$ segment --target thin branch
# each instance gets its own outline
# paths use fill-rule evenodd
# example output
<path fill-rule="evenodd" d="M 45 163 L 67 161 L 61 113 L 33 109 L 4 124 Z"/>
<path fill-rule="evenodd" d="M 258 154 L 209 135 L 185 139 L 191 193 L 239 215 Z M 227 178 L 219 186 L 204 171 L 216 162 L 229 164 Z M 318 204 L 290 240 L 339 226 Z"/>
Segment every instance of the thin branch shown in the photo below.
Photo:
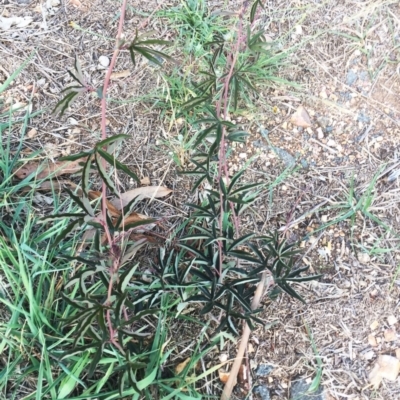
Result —
<path fill-rule="evenodd" d="M 223 392 L 221 396 L 221 400 L 230 400 L 233 388 L 236 383 L 239 370 L 244 358 L 245 350 L 246 350 L 251 330 L 246 322 L 244 328 L 242 335 L 242 338 L 240 344 L 236 357 L 229 375 L 228 381 L 225 385 Z M 269 274 L 269 271 L 263 272 L 261 280 L 258 285 L 251 305 L 251 309 L 254 310 L 258 308 L 260 303 L 261 298 L 264 292 L 264 285 L 267 290 L 272 283 L 272 278 Z"/>

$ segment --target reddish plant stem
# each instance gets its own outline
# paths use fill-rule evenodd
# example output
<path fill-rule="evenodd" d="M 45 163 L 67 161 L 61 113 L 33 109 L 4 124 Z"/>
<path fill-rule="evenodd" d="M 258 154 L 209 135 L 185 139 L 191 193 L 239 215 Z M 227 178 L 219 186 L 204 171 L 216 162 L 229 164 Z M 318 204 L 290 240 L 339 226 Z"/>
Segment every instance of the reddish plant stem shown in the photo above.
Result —
<path fill-rule="evenodd" d="M 116 41 L 116 46 L 108 69 L 104 80 L 101 103 L 101 124 L 102 140 L 107 139 L 106 124 L 107 96 L 107 92 L 112 72 L 116 62 L 120 49 L 124 22 L 127 4 L 127 0 L 123 0 L 120 11 L 120 16 Z M 102 187 L 102 208 L 103 224 L 110 250 L 112 247 L 113 241 L 106 221 L 107 209 L 106 197 L 107 189 L 105 182 L 103 180 Z M 112 261 L 112 265 L 110 268 L 110 279 L 107 298 L 107 304 L 110 305 L 111 301 L 112 285 L 113 287 L 114 275 L 119 268 L 118 261 L 111 253 Z M 109 329 L 110 341 L 115 346 L 124 354 L 124 352 L 119 343 L 114 339 L 115 333 L 112 323 L 110 310 L 108 309 L 106 313 L 107 324 Z M 102 162 L 103 168 L 106 169 L 106 163 L 103 159 Z"/>
<path fill-rule="evenodd" d="M 220 118 L 223 112 L 223 119 L 226 120 L 228 113 L 229 86 L 239 54 L 241 44 L 243 39 L 242 35 L 243 27 L 242 20 L 246 6 L 244 4 L 239 12 L 239 17 L 237 33 L 237 38 L 233 52 L 229 55 L 228 59 L 230 59 L 230 68 L 229 72 L 225 78 L 222 92 L 216 107 L 217 115 Z M 229 174 L 226 159 L 225 127 L 224 125 L 222 128 L 222 134 L 219 152 L 218 179 L 218 185 L 223 175 L 224 175 L 227 183 L 229 178 Z M 229 202 L 232 213 L 232 217 L 235 227 L 236 232 L 239 233 L 239 225 L 240 225 L 238 216 L 236 216 L 233 203 Z M 220 233 L 222 237 L 223 223 L 223 194 L 221 189 L 220 192 L 220 202 L 221 206 L 220 227 Z M 223 255 L 222 252 L 222 242 L 218 240 L 219 255 L 220 265 L 219 276 L 223 275 L 222 274 Z M 221 105 L 223 100 L 223 106 Z"/>

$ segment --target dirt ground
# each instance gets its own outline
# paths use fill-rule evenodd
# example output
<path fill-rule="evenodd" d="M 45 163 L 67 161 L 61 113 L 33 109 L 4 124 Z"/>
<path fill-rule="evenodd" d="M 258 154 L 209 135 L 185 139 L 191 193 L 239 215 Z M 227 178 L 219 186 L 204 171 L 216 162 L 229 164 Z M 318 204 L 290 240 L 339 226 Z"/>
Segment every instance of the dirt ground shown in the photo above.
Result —
<path fill-rule="evenodd" d="M 267 143 L 255 121 L 268 130 L 272 145 L 301 161 L 301 168 L 291 173 L 260 201 L 257 211 L 244 216 L 244 223 L 255 223 L 261 233 L 275 226 L 285 230 L 290 240 L 300 240 L 305 253 L 302 262 L 324 276 L 321 281 L 302 285 L 299 290 L 307 301 L 306 306 L 285 296 L 274 302 L 265 301 L 264 320 L 276 324 L 268 330 L 258 329 L 251 334 L 249 351 L 250 365 L 253 369 L 253 384 L 267 385 L 272 399 L 289 399 L 293 379 L 300 376 L 310 382 L 317 370 L 317 355 L 323 362 L 322 382 L 325 399 L 400 399 L 400 377 L 394 381 L 384 380 L 377 390 L 370 386 L 368 376 L 380 355 L 389 355 L 400 358 L 400 278 L 396 275 L 400 268 L 400 190 L 398 177 L 400 173 L 400 5 L 398 1 L 299 0 L 267 1 L 263 19 L 266 34 L 274 40 L 281 38 L 284 48 L 296 47 L 280 75 L 301 85 L 299 89 L 277 88 L 262 93 L 257 113 L 250 118 L 237 119 L 252 135 L 247 143 L 236 147 L 228 168 L 234 171 L 251 158 L 256 159 L 248 171 L 253 178 L 274 182 L 287 166 L 287 161 Z M 18 16 L 33 18 L 25 27 L 0 30 L 0 84 L 35 50 L 35 55 L 4 97 L 7 105 L 26 104 L 33 95 L 33 109 L 52 109 L 59 99 L 59 93 L 70 81 L 65 69 L 72 68 L 75 55 L 80 58 L 84 72 L 95 86 L 102 81 L 106 69 L 99 64 L 99 56 L 112 56 L 118 13 L 117 3 L 110 0 L 92 1 L 84 0 L 58 1 L 0 0 L 0 15 L 4 17 Z M 176 176 L 174 163 L 161 142 L 166 139 L 172 140 L 176 132 L 165 127 L 157 109 L 141 105 L 140 100 L 160 83 L 146 63 L 139 63 L 134 72 L 112 82 L 110 96 L 120 101 L 109 104 L 109 134 L 126 133 L 133 136 L 121 159 L 154 184 L 166 185 L 175 190 L 172 198 L 160 205 L 164 213 L 179 214 L 179 205 L 186 201 L 185 182 Z M 26 141 L 26 153 L 44 148 L 43 156 L 52 159 L 86 149 L 99 137 L 100 115 L 96 96 L 88 96 L 75 103 L 64 119 L 57 118 L 46 112 L 32 120 L 31 134 Z M 155 1 L 136 3 L 132 1 L 126 18 L 125 35 L 132 36 L 138 23 L 167 37 L 166 27 L 144 17 L 156 7 Z M 304 105 L 310 116 L 313 127 L 304 129 L 291 125 L 290 118 L 299 105 Z M 121 54 L 116 71 L 123 72 L 132 68 L 128 54 Z M 272 372 L 263 378 L 256 375 L 255 370 L 261 364 L 272 365 Z M 306 325 L 310 327 L 317 352 L 313 351 Z M 175 1 L 159 1 L 161 8 L 171 7 Z M 219 7 L 214 0 L 209 6 Z"/>

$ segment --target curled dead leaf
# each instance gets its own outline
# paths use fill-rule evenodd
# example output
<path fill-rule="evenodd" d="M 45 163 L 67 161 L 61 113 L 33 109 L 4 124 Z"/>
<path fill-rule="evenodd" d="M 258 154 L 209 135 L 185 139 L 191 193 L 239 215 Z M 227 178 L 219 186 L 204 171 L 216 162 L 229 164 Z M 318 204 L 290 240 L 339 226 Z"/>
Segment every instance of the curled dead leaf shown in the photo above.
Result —
<path fill-rule="evenodd" d="M 150 185 L 150 178 L 148 177 L 144 177 L 144 178 L 140 180 L 140 183 L 143 185 Z"/>
<path fill-rule="evenodd" d="M 400 371 L 400 362 L 397 358 L 387 355 L 382 355 L 378 357 L 376 364 L 369 374 L 369 379 L 372 385 L 376 388 L 378 388 L 383 378 L 387 379 L 391 381 L 395 381 Z"/>
<path fill-rule="evenodd" d="M 110 77 L 111 80 L 115 80 L 120 79 L 127 77 L 131 74 L 131 71 L 129 70 L 122 70 L 124 71 L 116 72 L 112 73 Z"/>
<path fill-rule="evenodd" d="M 223 369 L 219 369 L 221 370 L 218 370 L 219 376 L 220 381 L 225 384 L 227 383 L 229 379 L 230 373 L 223 370 Z M 237 380 L 235 380 L 234 385 L 235 386 L 237 382 Z"/>
<path fill-rule="evenodd" d="M 39 171 L 36 176 L 36 179 L 42 179 L 54 177 L 69 174 L 73 174 L 79 172 L 82 168 L 81 163 L 85 161 L 81 159 L 76 161 L 61 161 L 53 163 L 49 162 L 47 166 L 42 163 L 36 162 L 29 162 L 21 167 L 14 170 L 15 177 L 21 180 L 25 178 L 35 172 Z"/>
<path fill-rule="evenodd" d="M 145 198 L 159 198 L 164 197 L 170 194 L 172 190 L 166 187 L 158 186 L 148 186 L 144 187 L 136 188 L 121 194 L 120 199 L 116 199 L 112 200 L 112 204 L 118 209 L 121 209 L 131 202 L 134 198 L 138 197 Z"/>
<path fill-rule="evenodd" d="M 310 118 L 307 111 L 306 110 L 303 106 L 299 106 L 295 112 L 291 117 L 290 121 L 293 125 L 305 128 L 311 127 L 312 125 Z"/>
<path fill-rule="evenodd" d="M 42 182 L 40 185 L 31 186 L 30 184 L 22 189 L 22 192 L 28 192 L 33 189 L 37 191 L 53 191 L 51 190 L 59 191 L 63 190 L 65 187 L 71 190 L 75 190 L 77 186 L 76 184 L 69 180 L 50 180 Z"/>
<path fill-rule="evenodd" d="M 187 359 L 180 363 L 175 367 L 175 375 L 179 375 L 185 368 L 188 364 L 190 362 L 191 358 L 187 358 Z"/>

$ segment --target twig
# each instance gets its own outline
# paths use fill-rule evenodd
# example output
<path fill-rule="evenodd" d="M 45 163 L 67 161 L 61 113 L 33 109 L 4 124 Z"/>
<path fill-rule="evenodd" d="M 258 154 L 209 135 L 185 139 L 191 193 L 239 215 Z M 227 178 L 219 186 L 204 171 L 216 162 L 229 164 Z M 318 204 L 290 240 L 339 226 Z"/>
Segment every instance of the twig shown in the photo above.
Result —
<path fill-rule="evenodd" d="M 230 400 L 233 388 L 236 382 L 237 376 L 244 357 L 251 330 L 246 322 L 244 328 L 240 345 L 227 382 L 225 385 L 221 398 L 221 400 Z M 254 310 L 258 308 L 262 295 L 264 291 L 264 285 L 266 289 L 272 284 L 272 280 L 269 275 L 269 271 L 263 272 L 261 280 L 258 285 L 251 305 L 251 309 Z"/>
<path fill-rule="evenodd" d="M 123 0 L 121 7 L 120 16 L 116 41 L 116 46 L 108 69 L 104 81 L 101 103 L 101 122 L 102 140 L 107 139 L 106 124 L 107 92 L 111 75 L 117 59 L 120 50 L 122 34 L 127 4 L 127 0 Z M 107 209 L 107 188 L 105 183 L 103 180 L 102 187 L 102 207 L 103 225 L 108 242 L 111 250 L 112 248 L 112 238 L 106 221 Z M 107 300 L 106 302 L 109 306 L 111 297 L 114 274 L 117 272 L 119 265 L 119 261 L 115 256 L 111 254 L 112 259 L 112 265 L 110 268 L 110 279 Z M 110 342 L 116 346 L 123 354 L 125 353 L 119 343 L 114 340 L 115 332 L 112 324 L 110 308 L 106 310 L 106 315 L 110 338 Z M 102 159 L 103 167 L 106 168 L 106 161 Z"/>

